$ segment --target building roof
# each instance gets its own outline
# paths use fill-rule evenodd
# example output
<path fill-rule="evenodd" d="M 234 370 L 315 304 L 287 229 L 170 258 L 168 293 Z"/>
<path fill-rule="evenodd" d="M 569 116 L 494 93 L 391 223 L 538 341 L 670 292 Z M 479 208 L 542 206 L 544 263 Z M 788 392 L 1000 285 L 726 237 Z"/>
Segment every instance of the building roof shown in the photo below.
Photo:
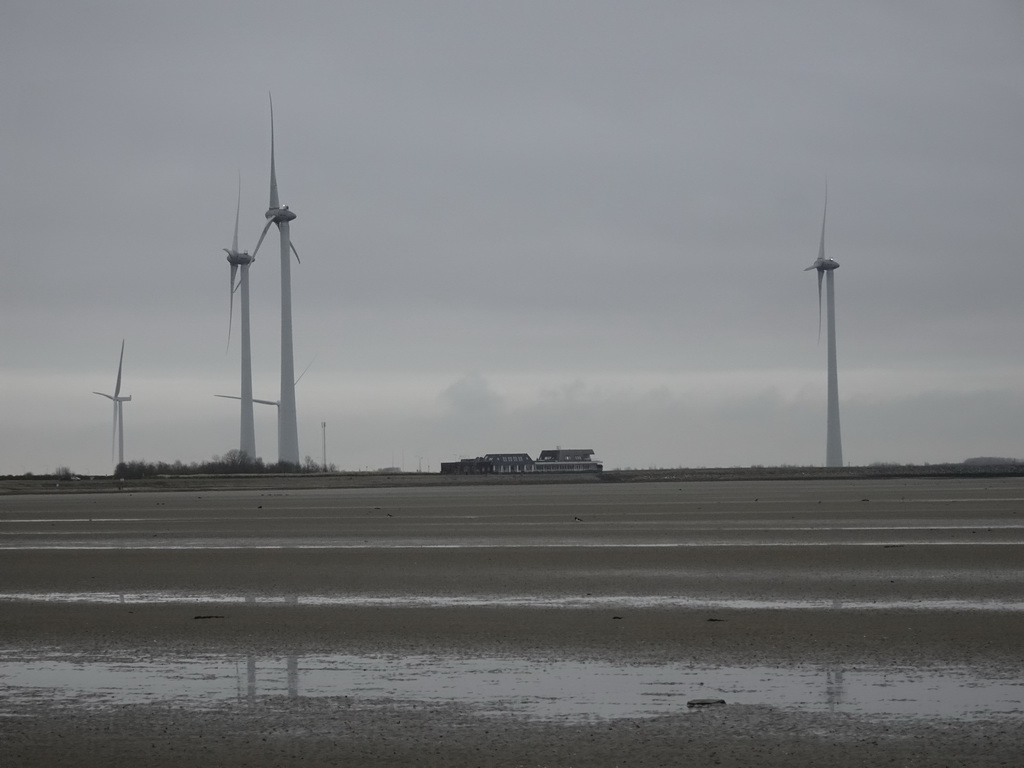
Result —
<path fill-rule="evenodd" d="M 558 449 L 541 451 L 538 461 L 591 461 L 594 453 L 593 449 Z"/>
<path fill-rule="evenodd" d="M 528 454 L 524 453 L 488 453 L 483 458 L 492 462 L 509 463 L 532 463 L 532 460 Z"/>

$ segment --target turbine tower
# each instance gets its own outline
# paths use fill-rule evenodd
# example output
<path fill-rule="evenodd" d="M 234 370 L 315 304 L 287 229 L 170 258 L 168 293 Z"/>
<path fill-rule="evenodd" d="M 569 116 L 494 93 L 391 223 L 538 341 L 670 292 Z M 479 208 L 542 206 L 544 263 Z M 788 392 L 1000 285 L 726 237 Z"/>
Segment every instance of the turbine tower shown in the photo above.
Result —
<path fill-rule="evenodd" d="M 271 166 L 269 207 L 265 215 L 267 221 L 253 254 L 254 259 L 271 225 L 276 223 L 280 234 L 281 289 L 281 345 L 280 396 L 278 414 L 278 441 L 279 461 L 299 464 L 299 452 L 296 409 L 291 301 L 290 252 L 299 260 L 297 251 L 291 242 L 289 222 L 297 217 L 288 207 L 280 205 L 276 176 L 272 96 L 270 101 L 271 119 Z"/>
<path fill-rule="evenodd" d="M 826 283 L 827 317 L 827 363 L 828 369 L 827 392 L 827 430 L 826 467 L 843 467 L 839 409 L 835 317 L 834 272 L 840 265 L 832 259 L 825 257 L 825 220 L 827 212 L 827 186 L 826 188 L 821 237 L 818 257 L 814 263 L 803 271 L 817 270 L 819 315 L 819 340 L 821 328 L 821 292 L 823 276 Z"/>
<path fill-rule="evenodd" d="M 122 376 L 123 355 L 125 343 L 122 339 L 122 344 L 116 381 L 113 395 L 94 391 L 95 394 L 108 398 L 113 402 L 113 425 L 112 448 L 112 459 L 113 459 L 116 446 L 118 464 L 124 463 L 123 416 L 123 403 L 133 400 L 131 395 L 125 396 L 120 395 Z"/>
<path fill-rule="evenodd" d="M 238 202 L 236 208 L 236 218 L 233 241 L 231 249 L 223 249 L 227 254 L 227 260 L 230 265 L 230 283 L 228 345 L 230 344 L 233 310 L 233 298 L 236 290 L 240 290 L 241 330 L 241 383 L 240 450 L 251 459 L 256 459 L 255 436 L 252 391 L 251 339 L 250 328 L 249 289 L 249 268 L 254 259 L 248 252 L 239 252 L 238 239 L 241 185 L 239 176 Z M 240 267 L 241 271 L 237 287 L 235 280 Z"/>

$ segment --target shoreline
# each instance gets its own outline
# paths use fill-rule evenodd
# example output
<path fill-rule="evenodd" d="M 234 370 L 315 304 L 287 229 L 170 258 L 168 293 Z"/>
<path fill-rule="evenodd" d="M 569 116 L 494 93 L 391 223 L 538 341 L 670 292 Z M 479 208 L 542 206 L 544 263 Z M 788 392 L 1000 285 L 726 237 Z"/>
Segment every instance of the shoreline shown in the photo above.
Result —
<path fill-rule="evenodd" d="M 110 476 L 83 477 L 77 481 L 59 480 L 53 476 L 0 476 L 0 495 L 177 491 L 252 490 L 262 491 L 361 488 L 405 488 L 556 485 L 668 482 L 690 483 L 703 482 L 919 479 L 976 479 L 1024 477 L 1024 464 L 971 465 L 959 463 L 926 465 L 885 465 L 833 468 L 810 466 L 693 468 L 608 470 L 598 473 L 532 473 L 516 475 L 447 475 L 419 472 L 390 473 L 368 472 L 342 472 L 319 474 L 164 475 L 148 478 L 120 481 Z"/>

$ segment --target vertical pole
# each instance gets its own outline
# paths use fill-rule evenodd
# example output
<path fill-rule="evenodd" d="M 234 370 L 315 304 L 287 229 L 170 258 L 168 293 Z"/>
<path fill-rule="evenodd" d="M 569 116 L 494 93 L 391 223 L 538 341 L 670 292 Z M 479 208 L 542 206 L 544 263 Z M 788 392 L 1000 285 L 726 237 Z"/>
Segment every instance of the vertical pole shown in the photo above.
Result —
<path fill-rule="evenodd" d="M 250 262 L 241 264 L 240 288 L 241 296 L 241 377 L 240 430 L 240 450 L 248 455 L 250 461 L 255 460 L 256 455 L 252 386 L 251 345 L 249 274 Z"/>
<path fill-rule="evenodd" d="M 124 461 L 123 417 L 123 401 L 119 400 L 116 403 L 118 419 L 118 463 L 123 465 Z"/>
<path fill-rule="evenodd" d="M 290 262 L 290 233 L 289 222 L 283 221 L 278 224 L 280 231 L 281 298 L 281 367 L 279 421 L 279 460 L 296 465 L 300 463 L 298 442 L 293 349 Z"/>
<path fill-rule="evenodd" d="M 843 463 L 839 408 L 837 361 L 834 279 L 834 270 L 828 270 L 826 276 L 827 318 L 828 348 L 827 352 L 828 362 L 827 395 L 827 434 L 826 467 L 842 467 Z"/>

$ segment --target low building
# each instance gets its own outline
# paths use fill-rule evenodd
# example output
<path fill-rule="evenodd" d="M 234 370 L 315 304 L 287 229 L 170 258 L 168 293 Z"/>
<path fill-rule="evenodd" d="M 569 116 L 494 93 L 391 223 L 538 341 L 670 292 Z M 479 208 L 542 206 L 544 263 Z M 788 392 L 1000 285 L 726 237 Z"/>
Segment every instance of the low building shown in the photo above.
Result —
<path fill-rule="evenodd" d="M 481 474 L 487 474 L 491 472 L 491 465 L 482 457 L 475 458 L 464 458 L 458 461 L 452 462 L 441 462 L 440 474 L 460 474 L 464 475 Z"/>
<path fill-rule="evenodd" d="M 554 450 L 543 450 L 534 464 L 535 471 L 540 472 L 603 472 L 603 466 L 600 462 L 593 459 L 594 451 L 590 449 L 563 449 L 559 448 Z"/>
<path fill-rule="evenodd" d="M 535 463 L 527 453 L 491 453 L 483 456 L 470 459 L 464 458 L 457 462 L 441 462 L 441 474 L 507 474 L 533 472 Z"/>
<path fill-rule="evenodd" d="M 465 458 L 455 462 L 441 462 L 440 474 L 520 474 L 538 472 L 601 472 L 603 468 L 602 463 L 593 459 L 594 450 L 588 449 L 559 449 L 553 450 L 544 450 L 535 462 L 527 453 L 490 453 L 474 458 Z"/>

